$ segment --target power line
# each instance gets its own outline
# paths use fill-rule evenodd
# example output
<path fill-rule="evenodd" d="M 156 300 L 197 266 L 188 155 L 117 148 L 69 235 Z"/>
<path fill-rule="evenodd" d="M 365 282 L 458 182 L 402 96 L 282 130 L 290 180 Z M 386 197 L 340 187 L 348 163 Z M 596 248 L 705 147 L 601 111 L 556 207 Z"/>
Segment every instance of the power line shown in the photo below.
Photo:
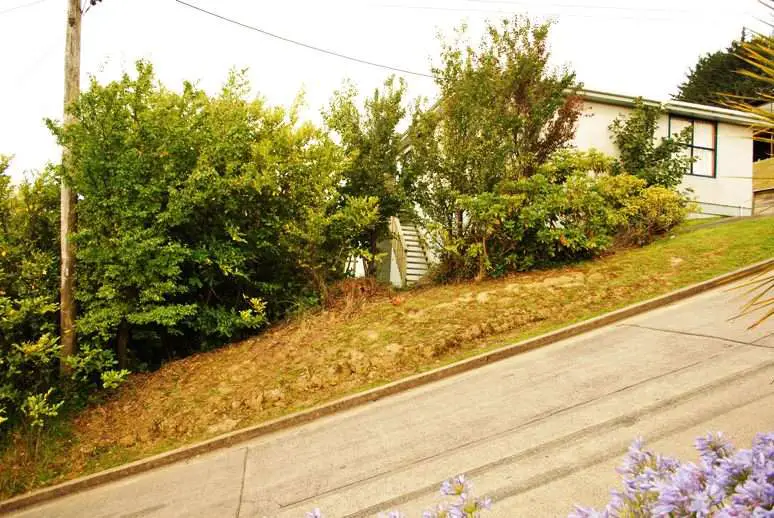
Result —
<path fill-rule="evenodd" d="M 85 4 L 84 5 L 81 9 L 82 15 L 85 16 L 91 8 L 95 6 L 97 3 L 101 3 L 103 1 L 101 0 L 86 0 Z"/>
<path fill-rule="evenodd" d="M 526 1 L 512 0 L 465 0 L 469 2 L 484 4 L 497 4 L 525 6 L 557 8 L 588 9 L 629 11 L 652 12 L 662 12 L 670 14 L 687 14 L 692 12 L 689 10 L 676 10 L 663 8 L 637 7 L 610 5 L 580 4 L 552 4 L 540 2 L 539 4 L 531 3 Z"/>
<path fill-rule="evenodd" d="M 0 11 L 0 15 L 12 12 L 21 9 L 33 6 L 44 2 L 48 0 L 35 0 L 35 1 L 24 4 L 23 4 L 16 6 L 3 10 Z"/>
<path fill-rule="evenodd" d="M 238 21 L 218 14 L 181 0 L 174 0 L 179 4 L 219 19 L 282 41 L 306 48 L 312 50 L 351 61 L 393 71 L 422 77 L 433 78 L 430 74 L 418 72 L 382 64 L 339 53 L 285 37 Z"/>
<path fill-rule="evenodd" d="M 531 6 L 527 4 L 518 4 L 526 7 L 537 8 L 536 15 L 562 18 L 566 17 L 583 18 L 599 20 L 632 20 L 640 22 L 646 21 L 653 22 L 663 22 L 684 23 L 684 16 L 681 18 L 665 16 L 656 17 L 630 16 L 609 16 L 604 13 L 596 13 L 596 14 L 576 12 L 546 12 L 538 11 L 545 5 Z M 453 7 L 407 4 L 377 4 L 372 7 L 435 11 L 492 14 L 509 15 L 522 14 L 511 10 L 477 8 Z M 701 18 L 720 19 L 724 19 L 728 16 L 712 15 L 700 15 Z M 684 11 L 684 15 L 693 14 L 688 11 Z M 681 14 L 673 10 L 672 14 Z M 743 16 L 743 13 L 735 13 L 739 16 Z M 576 6 L 582 8 L 585 6 Z"/>

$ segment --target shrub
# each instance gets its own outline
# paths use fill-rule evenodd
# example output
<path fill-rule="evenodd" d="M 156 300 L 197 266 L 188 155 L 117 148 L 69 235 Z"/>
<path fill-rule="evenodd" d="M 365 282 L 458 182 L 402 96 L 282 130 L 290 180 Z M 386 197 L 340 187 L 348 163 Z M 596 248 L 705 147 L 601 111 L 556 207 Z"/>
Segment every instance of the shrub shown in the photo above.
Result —
<path fill-rule="evenodd" d="M 25 416 L 29 417 L 29 413 L 24 409 L 29 407 L 29 398 L 36 395 L 48 393 L 50 388 L 57 383 L 59 345 L 57 339 L 49 334 L 45 334 L 36 340 L 20 343 L 7 344 L 0 356 L 0 406 L 4 407 L 9 419 L 14 422 L 19 422 Z"/>
<path fill-rule="evenodd" d="M 119 387 L 126 379 L 129 374 L 129 370 L 124 369 L 116 371 L 117 370 L 108 370 L 101 373 L 100 376 L 103 388 L 109 390 L 115 389 Z"/>
<path fill-rule="evenodd" d="M 378 200 L 367 196 L 342 196 L 342 172 L 350 160 L 322 129 L 298 119 L 299 103 L 287 109 L 249 98 L 250 89 L 242 74 L 232 73 L 219 95 L 211 96 L 189 83 L 177 94 L 159 84 L 149 63 L 138 63 L 136 73 L 104 85 L 93 80 L 73 107 L 74 123 L 64 126 L 49 122 L 60 143 L 72 151 L 72 165 L 66 177 L 79 194 L 77 243 L 78 261 L 79 342 L 95 348 L 116 350 L 120 368 L 144 364 L 156 367 L 163 361 L 249 336 L 271 321 L 284 317 L 297 300 L 323 300 L 329 283 L 345 277 L 347 258 L 358 254 L 358 238 L 379 216 Z"/>
<path fill-rule="evenodd" d="M 603 511 L 580 507 L 570 514 L 570 518 L 664 517 L 683 516 L 730 518 L 735 517 L 771 517 L 774 511 L 774 433 L 760 434 L 754 439 L 751 449 L 737 451 L 721 434 L 717 433 L 698 438 L 695 442 L 701 460 L 699 464 L 687 463 L 657 454 L 644 448 L 642 440 L 638 439 L 631 446 L 619 470 L 623 480 L 623 491 L 613 491 L 611 499 Z"/>
<path fill-rule="evenodd" d="M 57 336 L 58 257 L 59 191 L 54 171 L 48 170 L 13 187 L 5 171 L 9 160 L 0 156 L 0 439 L 13 426 L 27 426 L 36 449 L 42 428 L 73 400 L 101 385 L 101 374 L 115 363 L 112 352 L 85 347 L 78 356 L 71 358 L 72 378 L 60 376 L 60 348 Z M 114 385 L 120 380 L 110 377 L 109 382 Z"/>
<path fill-rule="evenodd" d="M 627 174 L 609 175 L 610 160 L 594 154 L 562 152 L 555 162 L 551 162 L 532 177 L 502 184 L 498 192 L 458 197 L 457 206 L 464 216 L 456 235 L 445 234 L 443 225 L 430 226 L 438 234 L 433 241 L 443 243 L 439 253 L 442 262 L 436 273 L 440 278 L 497 276 L 507 272 L 570 262 L 598 256 L 614 245 L 645 244 L 682 222 L 689 209 L 687 199 L 676 191 L 660 186 L 648 187 L 644 180 Z"/>
<path fill-rule="evenodd" d="M 690 210 L 688 201 L 684 196 L 672 190 L 657 185 L 644 190 L 641 196 L 634 198 L 629 206 L 632 213 L 627 219 L 626 225 L 619 235 L 624 241 L 640 245 L 650 242 L 657 236 L 666 233 L 684 220 Z"/>
<path fill-rule="evenodd" d="M 692 208 L 687 197 L 674 190 L 659 186 L 647 187 L 646 181 L 628 174 L 608 175 L 598 177 L 598 189 L 615 214 L 613 218 L 617 243 L 625 245 L 631 244 L 642 245 L 652 241 L 657 236 L 670 230 L 683 221 Z"/>

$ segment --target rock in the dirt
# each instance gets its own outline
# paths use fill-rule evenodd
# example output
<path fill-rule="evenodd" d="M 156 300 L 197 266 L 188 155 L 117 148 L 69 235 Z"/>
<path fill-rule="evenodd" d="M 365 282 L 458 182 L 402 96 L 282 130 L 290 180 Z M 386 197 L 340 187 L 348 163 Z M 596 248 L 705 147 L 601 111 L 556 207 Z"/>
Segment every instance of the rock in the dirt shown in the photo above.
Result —
<path fill-rule="evenodd" d="M 136 439 L 134 435 L 126 435 L 119 440 L 119 445 L 123 447 L 130 447 L 135 445 L 136 441 Z"/>
<path fill-rule="evenodd" d="M 251 409 L 256 411 L 260 411 L 263 407 L 264 397 L 263 393 L 260 393 L 250 399 L 246 400 L 246 405 Z"/>
<path fill-rule="evenodd" d="M 484 331 L 480 325 L 475 324 L 465 331 L 464 336 L 465 339 L 470 340 L 479 338 L 484 335 Z"/>
<path fill-rule="evenodd" d="M 227 418 L 220 421 L 220 422 L 210 426 L 206 429 L 209 434 L 220 434 L 229 432 L 235 429 L 238 423 L 237 420 Z"/>
<path fill-rule="evenodd" d="M 233 393 L 234 389 L 233 387 L 228 385 L 229 384 L 222 383 L 224 384 L 219 385 L 216 390 L 217 390 L 219 394 L 224 395 L 229 395 Z"/>
<path fill-rule="evenodd" d="M 311 391 L 318 390 L 324 386 L 323 381 L 319 375 L 313 374 L 310 379 L 305 376 L 298 379 L 296 383 L 297 390 L 305 391 Z"/>
<path fill-rule="evenodd" d="M 384 348 L 385 353 L 395 356 L 400 354 L 404 351 L 404 346 L 398 343 L 389 343 Z"/>
<path fill-rule="evenodd" d="M 279 388 L 277 388 L 266 391 L 263 396 L 265 400 L 269 403 L 275 403 L 279 402 L 283 400 L 285 396 L 283 390 Z"/>
<path fill-rule="evenodd" d="M 350 354 L 350 358 L 348 361 L 348 365 L 352 372 L 359 374 L 366 374 L 371 367 L 371 363 L 368 357 L 363 353 L 359 351 L 352 351 Z"/>
<path fill-rule="evenodd" d="M 489 292 L 482 292 L 478 294 L 477 293 L 476 300 L 478 303 L 485 303 L 489 301 L 490 297 L 490 296 Z"/>
<path fill-rule="evenodd" d="M 542 286 L 553 287 L 570 287 L 583 285 L 584 275 L 580 273 L 575 274 L 571 274 L 545 278 L 542 282 Z"/>
<path fill-rule="evenodd" d="M 366 342 L 371 343 L 377 341 L 379 338 L 379 334 L 377 331 L 373 330 L 367 330 L 360 333 L 360 337 Z"/>

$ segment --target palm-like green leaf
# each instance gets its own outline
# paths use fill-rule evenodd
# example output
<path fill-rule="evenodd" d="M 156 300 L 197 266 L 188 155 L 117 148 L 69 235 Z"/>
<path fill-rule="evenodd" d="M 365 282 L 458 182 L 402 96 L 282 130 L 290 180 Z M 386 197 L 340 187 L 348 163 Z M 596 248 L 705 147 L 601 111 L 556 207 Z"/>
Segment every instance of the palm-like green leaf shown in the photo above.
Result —
<path fill-rule="evenodd" d="M 756 79 L 770 85 L 774 85 L 774 37 L 759 35 L 752 40 L 743 44 L 739 58 L 753 66 L 754 70 L 740 70 L 740 74 Z M 747 287 L 752 297 L 742 308 L 736 318 L 753 313 L 762 315 L 749 328 L 756 327 L 774 315 L 774 265 L 771 265 L 761 274 L 741 287 Z M 774 142 L 774 112 L 760 106 L 766 103 L 774 102 L 774 94 L 770 91 L 762 91 L 756 98 L 752 99 L 733 96 L 726 96 L 729 107 L 749 113 L 757 117 L 760 122 L 752 126 L 756 139 L 765 142 Z"/>

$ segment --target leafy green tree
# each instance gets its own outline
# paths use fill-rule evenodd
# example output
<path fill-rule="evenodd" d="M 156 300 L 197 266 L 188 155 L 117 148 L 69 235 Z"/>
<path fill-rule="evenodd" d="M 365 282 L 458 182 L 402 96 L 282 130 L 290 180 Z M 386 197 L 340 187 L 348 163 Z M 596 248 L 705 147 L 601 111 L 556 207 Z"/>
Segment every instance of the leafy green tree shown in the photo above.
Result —
<path fill-rule="evenodd" d="M 681 183 L 683 176 L 692 163 L 692 158 L 685 154 L 685 146 L 691 142 L 691 129 L 687 128 L 678 135 L 672 135 L 658 139 L 655 135 L 659 125 L 659 120 L 664 112 L 660 106 L 645 104 L 641 98 L 636 100 L 635 107 L 629 116 L 617 118 L 610 126 L 611 138 L 619 150 L 620 157 L 616 169 L 620 172 L 625 172 L 643 179 L 650 185 L 657 185 L 669 188 L 675 188 Z"/>
<path fill-rule="evenodd" d="M 367 98 L 361 110 L 357 103 L 358 90 L 349 82 L 343 89 L 335 92 L 329 107 L 323 114 L 328 127 L 337 134 L 349 159 L 343 173 L 342 195 L 346 197 L 374 197 L 378 204 L 378 216 L 373 225 L 366 228 L 362 234 L 357 236 L 355 246 L 365 251 L 366 275 L 372 276 L 376 274 L 378 242 L 389 235 L 389 218 L 397 215 L 402 210 L 411 209 L 410 194 L 413 189 L 412 177 L 398 167 L 403 148 L 402 135 L 397 128 L 406 115 L 404 101 L 406 85 L 403 80 L 396 80 L 394 76 L 386 80 L 382 89 L 375 89 L 371 97 Z"/>
<path fill-rule="evenodd" d="M 58 292 L 58 246 L 59 200 L 58 186 L 53 170 L 49 169 L 34 177 L 25 179 L 18 185 L 12 185 L 10 177 L 6 172 L 10 159 L 0 155 L 0 296 L 7 308 L 16 307 L 15 315 L 6 314 L 2 319 L 11 327 L 6 327 L 4 338 L 7 344 L 13 341 L 23 341 L 43 333 L 54 331 L 55 309 Z M 19 311 L 34 313 L 36 304 L 41 311 L 32 319 L 21 318 Z"/>
<path fill-rule="evenodd" d="M 751 74 L 741 74 L 740 72 L 756 72 L 756 67 L 743 57 L 744 41 L 734 41 L 725 49 L 701 56 L 695 66 L 690 69 L 685 80 L 678 88 L 676 99 L 689 102 L 726 107 L 728 106 L 729 96 L 755 101 L 765 92 L 773 92 L 772 85 Z M 763 39 L 756 37 L 750 43 L 761 43 Z"/>
<path fill-rule="evenodd" d="M 39 430 L 48 419 L 55 416 L 63 402 L 47 401 L 53 392 L 53 387 L 59 384 L 57 327 L 58 251 L 59 197 L 58 184 L 52 170 L 48 169 L 36 176 L 24 179 L 20 184 L 14 185 L 6 171 L 11 159 L 0 156 L 0 415 L 12 424 L 22 423 Z M 0 425 L 0 438 L 5 433 L 4 427 Z"/>
<path fill-rule="evenodd" d="M 428 111 L 416 107 L 408 137 L 409 149 L 406 155 L 406 166 L 417 175 L 418 197 L 424 213 L 432 219 L 440 232 L 439 242 L 443 242 L 442 261 L 454 271 L 454 259 L 487 253 L 475 225 L 466 213 L 479 205 L 469 198 L 489 193 L 509 194 L 514 183 L 533 176 L 554 152 L 568 146 L 581 110 L 581 101 L 574 93 L 579 87 L 575 74 L 566 69 L 552 69 L 549 65 L 548 37 L 550 24 L 532 24 L 527 18 L 516 17 L 489 26 L 477 48 L 467 42 L 465 27 L 461 28 L 453 42 L 443 44 L 440 63 L 433 71 L 439 91 L 439 100 Z M 483 256 L 478 262 L 483 270 L 488 261 Z M 481 214 L 492 216 L 493 212 L 477 210 Z M 464 197 L 465 207 L 457 202 Z M 504 201 L 500 207 L 513 205 Z"/>
<path fill-rule="evenodd" d="M 253 333 L 270 319 L 280 318 L 299 298 L 324 297 L 326 284 L 343 276 L 353 237 L 372 221 L 367 217 L 374 202 L 354 197 L 343 203 L 339 191 L 346 156 L 321 129 L 298 120 L 298 104 L 288 110 L 269 106 L 261 99 L 248 100 L 249 87 L 242 74 L 233 73 L 218 96 L 212 97 L 188 83 L 179 94 L 159 85 L 149 64 L 138 63 L 136 77 L 126 76 L 105 86 L 93 81 L 74 106 L 75 123 L 66 127 L 50 124 L 61 143 L 71 149 L 73 170 L 64 172 L 81 199 L 78 205 L 79 299 L 81 317 L 77 326 L 83 344 L 116 350 L 122 367 L 132 359 L 150 364 Z"/>

